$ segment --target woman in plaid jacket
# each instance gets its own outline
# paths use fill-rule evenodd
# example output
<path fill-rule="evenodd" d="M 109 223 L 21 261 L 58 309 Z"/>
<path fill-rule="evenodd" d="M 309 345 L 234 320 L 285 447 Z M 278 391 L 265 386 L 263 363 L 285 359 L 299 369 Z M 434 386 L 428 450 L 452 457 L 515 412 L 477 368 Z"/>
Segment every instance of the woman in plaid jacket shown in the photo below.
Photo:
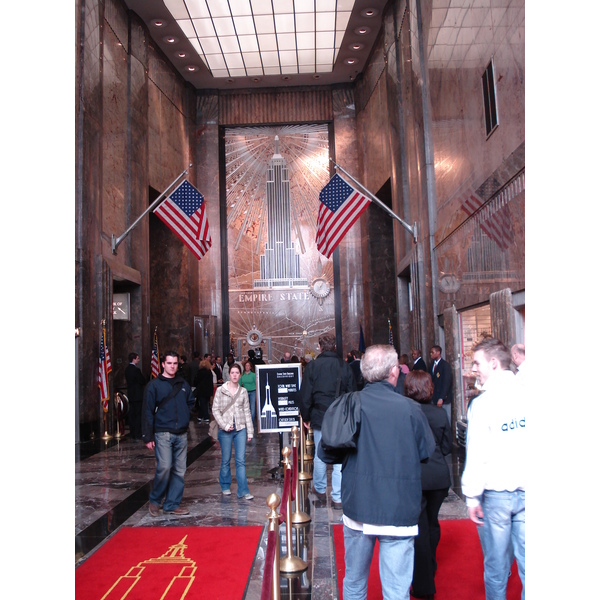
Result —
<path fill-rule="evenodd" d="M 219 427 L 218 439 L 221 447 L 222 456 L 219 480 L 223 495 L 231 495 L 231 471 L 232 449 L 235 449 L 236 478 L 238 487 L 237 492 L 237 497 L 252 501 L 253 497 L 249 490 L 246 476 L 245 457 L 246 441 L 250 441 L 254 435 L 254 431 L 247 390 L 240 386 L 241 369 L 237 363 L 230 366 L 229 380 L 217 389 L 214 397 L 212 409 L 213 415 Z"/>

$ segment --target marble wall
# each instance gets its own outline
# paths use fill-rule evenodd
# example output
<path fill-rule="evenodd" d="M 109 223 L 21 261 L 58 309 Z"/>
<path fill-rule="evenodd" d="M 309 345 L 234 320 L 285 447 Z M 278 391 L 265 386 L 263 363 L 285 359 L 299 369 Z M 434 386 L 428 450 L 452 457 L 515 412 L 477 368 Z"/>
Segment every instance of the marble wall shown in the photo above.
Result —
<path fill-rule="evenodd" d="M 158 325 L 160 347 L 191 354 L 194 341 L 194 315 L 210 319 L 216 353 L 224 353 L 229 345 L 228 258 L 226 228 L 225 127 L 257 124 L 328 123 L 330 155 L 373 193 L 381 192 L 391 209 L 410 226 L 418 224 L 416 237 L 373 204 L 340 244 L 332 269 L 336 290 L 335 323 L 344 351 L 357 347 L 361 325 L 368 344 L 388 340 L 388 317 L 397 349 L 406 353 L 412 345 L 426 349 L 443 338 L 444 316 L 489 301 L 490 295 L 507 288 L 514 292 L 524 290 L 525 137 L 524 132 L 524 0 L 490 0 L 467 5 L 457 0 L 397 0 L 387 5 L 382 31 L 362 76 L 353 84 L 334 88 L 270 90 L 233 96 L 193 89 L 182 81 L 164 56 L 154 48 L 144 24 L 118 0 L 77 0 L 77 98 L 76 325 L 79 329 L 77 407 L 83 437 L 102 434 L 102 417 L 96 380 L 101 320 L 106 318 L 108 343 L 115 368 L 113 388 L 123 384 L 118 365 L 131 349 L 141 354 L 143 371 L 149 372 L 152 333 Z M 205 196 L 213 246 L 200 262 L 154 215 L 150 215 L 112 253 L 112 235 L 120 235 L 191 162 L 188 178 Z M 487 137 L 484 128 L 481 76 L 493 55 L 499 126 Z M 115 325 L 110 317 L 113 290 L 132 293 L 132 320 Z M 456 329 L 448 326 L 446 349 L 455 347 Z"/>
<path fill-rule="evenodd" d="M 111 392 L 124 387 L 123 371 L 128 353 L 134 350 L 142 356 L 142 370 L 149 374 L 153 327 L 158 324 L 164 350 L 169 347 L 190 354 L 193 335 L 193 317 L 198 311 L 198 262 L 160 222 L 149 227 L 154 215 L 147 215 L 113 252 L 113 237 L 118 238 L 149 206 L 152 190 L 163 191 L 191 161 L 195 123 L 195 92 L 185 85 L 167 60 L 153 48 L 143 23 L 118 0 L 82 0 L 77 3 L 78 24 L 77 83 L 77 180 L 76 241 L 76 312 L 78 373 L 77 406 L 80 439 L 85 439 L 105 433 L 97 383 L 98 353 L 101 324 L 104 319 L 107 325 L 107 343 L 112 363 Z M 118 291 L 131 293 L 131 316 L 129 321 L 112 321 L 112 293 Z M 112 417 L 113 404 L 109 403 L 109 435 L 115 426 Z M 187 177 L 194 184 L 194 172 Z"/>

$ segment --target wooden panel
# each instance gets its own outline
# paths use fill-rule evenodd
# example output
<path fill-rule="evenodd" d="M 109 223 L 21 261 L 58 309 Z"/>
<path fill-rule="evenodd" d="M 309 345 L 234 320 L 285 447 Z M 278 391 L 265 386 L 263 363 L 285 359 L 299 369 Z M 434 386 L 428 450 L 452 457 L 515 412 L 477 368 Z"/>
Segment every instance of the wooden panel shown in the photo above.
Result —
<path fill-rule="evenodd" d="M 331 90 L 299 90 L 297 91 L 277 91 L 231 94 L 221 95 L 219 99 L 219 124 L 224 126 L 237 125 L 248 125 L 329 121 L 333 119 L 333 110 Z"/>

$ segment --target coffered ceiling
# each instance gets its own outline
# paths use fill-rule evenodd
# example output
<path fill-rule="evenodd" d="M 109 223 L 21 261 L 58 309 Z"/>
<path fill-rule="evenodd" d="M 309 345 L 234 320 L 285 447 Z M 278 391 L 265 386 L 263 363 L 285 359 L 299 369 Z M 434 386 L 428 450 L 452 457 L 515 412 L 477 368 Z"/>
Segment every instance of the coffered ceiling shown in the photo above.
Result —
<path fill-rule="evenodd" d="M 154 41 L 186 81 L 199 89 L 228 89 L 340 84 L 352 82 L 364 69 L 380 28 L 386 0 L 125 0 L 125 4 L 145 22 Z"/>

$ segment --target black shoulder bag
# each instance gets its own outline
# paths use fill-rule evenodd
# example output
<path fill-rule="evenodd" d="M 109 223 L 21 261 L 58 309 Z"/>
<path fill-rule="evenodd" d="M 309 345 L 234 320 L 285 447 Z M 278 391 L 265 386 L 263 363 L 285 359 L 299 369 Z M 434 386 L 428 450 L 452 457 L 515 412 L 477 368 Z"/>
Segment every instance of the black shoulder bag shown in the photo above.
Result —
<path fill-rule="evenodd" d="M 349 392 L 339 396 L 342 371 L 341 364 L 338 378 L 336 400 L 329 406 L 324 415 L 321 427 L 321 440 L 317 449 L 317 455 L 324 462 L 328 464 L 342 464 L 348 452 L 355 449 L 360 427 L 360 392 Z"/>

